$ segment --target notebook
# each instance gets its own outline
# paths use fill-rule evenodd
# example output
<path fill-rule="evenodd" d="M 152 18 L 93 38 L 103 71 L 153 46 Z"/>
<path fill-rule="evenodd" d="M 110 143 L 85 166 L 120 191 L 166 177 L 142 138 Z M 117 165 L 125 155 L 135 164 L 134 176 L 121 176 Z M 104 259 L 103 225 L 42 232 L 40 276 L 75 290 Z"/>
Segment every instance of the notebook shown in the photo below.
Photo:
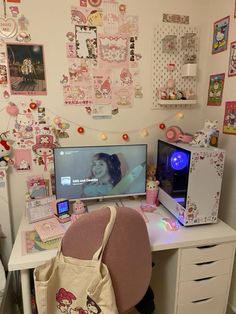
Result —
<path fill-rule="evenodd" d="M 34 223 L 34 227 L 38 234 L 40 238 L 43 242 L 54 239 L 63 237 L 64 234 L 66 230 L 59 222 L 57 219 L 58 218 L 52 217 L 54 218 L 51 218 Z"/>

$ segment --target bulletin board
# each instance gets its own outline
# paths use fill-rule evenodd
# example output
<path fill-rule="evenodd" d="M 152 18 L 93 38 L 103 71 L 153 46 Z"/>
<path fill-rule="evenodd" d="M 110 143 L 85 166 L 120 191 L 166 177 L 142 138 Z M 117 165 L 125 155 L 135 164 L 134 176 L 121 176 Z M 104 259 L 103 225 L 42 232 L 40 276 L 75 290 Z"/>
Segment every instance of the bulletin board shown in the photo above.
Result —
<path fill-rule="evenodd" d="M 190 108 L 196 103 L 196 99 L 193 101 L 177 101 L 173 100 L 168 102 L 165 104 L 161 104 L 158 97 L 158 91 L 161 87 L 165 86 L 167 81 L 171 78 L 175 79 L 177 89 L 185 91 L 188 90 L 192 90 L 196 97 L 197 85 L 197 76 L 189 77 L 182 77 L 181 70 L 183 64 L 184 56 L 187 54 L 195 54 L 197 59 L 196 60 L 198 63 L 199 45 L 199 31 L 198 27 L 194 26 L 186 25 L 181 25 L 174 23 L 163 23 L 157 25 L 154 29 L 153 49 L 152 86 L 153 91 L 152 104 L 153 109 L 167 109 L 186 108 Z M 162 45 L 162 39 L 169 35 L 175 35 L 177 39 L 176 46 L 176 50 L 171 52 L 163 52 Z M 181 44 L 181 37 L 188 33 L 196 33 L 196 43 L 194 48 L 186 50 L 185 48 L 183 51 Z M 169 72 L 167 69 L 167 64 L 171 64 L 169 63 L 177 65 L 173 72 Z"/>

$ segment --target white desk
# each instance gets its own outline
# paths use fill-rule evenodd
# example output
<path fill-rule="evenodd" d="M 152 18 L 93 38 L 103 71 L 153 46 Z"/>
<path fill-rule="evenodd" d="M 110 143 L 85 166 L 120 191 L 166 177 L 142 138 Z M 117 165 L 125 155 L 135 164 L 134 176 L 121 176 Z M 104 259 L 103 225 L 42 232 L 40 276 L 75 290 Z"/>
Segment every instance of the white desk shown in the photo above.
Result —
<path fill-rule="evenodd" d="M 157 297 L 158 314 L 193 314 L 198 313 L 205 314 L 224 314 L 226 310 L 234 259 L 236 238 L 236 231 L 231 228 L 223 222 L 219 220 L 217 224 L 188 227 L 182 227 L 181 225 L 177 231 L 167 231 L 161 219 L 168 216 L 174 218 L 161 205 L 156 212 L 147 214 L 149 221 L 147 225 L 150 241 L 151 248 L 153 252 L 153 258 L 156 263 L 152 280 L 152 285 Z M 8 265 L 8 271 L 20 270 L 24 312 L 24 314 L 31 314 L 30 286 L 29 269 L 32 269 L 48 260 L 56 254 L 56 250 L 50 250 L 32 254 L 22 255 L 22 241 L 21 237 L 22 231 L 33 230 L 32 225 L 28 224 L 25 217 L 23 217 L 17 234 Z M 140 204 L 139 201 L 127 200 L 123 204 L 128 207 L 138 208 Z M 194 290 L 205 291 L 206 297 L 201 293 L 197 296 L 198 300 L 205 299 L 201 302 L 192 302 Z M 217 286 L 226 288 L 217 289 L 214 296 L 208 297 L 209 292 Z M 206 276 L 210 282 L 204 283 L 207 281 L 198 279 Z M 94 207 L 101 208 L 104 204 L 98 204 Z M 111 201 L 108 205 L 114 205 Z M 200 265 L 200 269 L 194 269 Z M 220 305 L 218 300 L 220 294 Z"/>

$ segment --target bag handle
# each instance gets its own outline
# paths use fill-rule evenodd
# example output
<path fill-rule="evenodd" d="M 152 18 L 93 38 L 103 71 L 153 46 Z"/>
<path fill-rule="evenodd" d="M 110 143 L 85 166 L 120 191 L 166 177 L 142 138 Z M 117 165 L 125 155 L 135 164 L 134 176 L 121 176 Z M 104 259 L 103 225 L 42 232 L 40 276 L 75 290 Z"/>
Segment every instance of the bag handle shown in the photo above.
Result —
<path fill-rule="evenodd" d="M 99 260 L 101 261 L 104 250 L 108 241 L 114 225 L 116 218 L 117 210 L 116 212 L 116 207 L 112 206 L 107 206 L 110 210 L 110 219 L 106 227 L 104 234 L 102 243 L 98 250 L 94 253 L 92 260 Z"/>

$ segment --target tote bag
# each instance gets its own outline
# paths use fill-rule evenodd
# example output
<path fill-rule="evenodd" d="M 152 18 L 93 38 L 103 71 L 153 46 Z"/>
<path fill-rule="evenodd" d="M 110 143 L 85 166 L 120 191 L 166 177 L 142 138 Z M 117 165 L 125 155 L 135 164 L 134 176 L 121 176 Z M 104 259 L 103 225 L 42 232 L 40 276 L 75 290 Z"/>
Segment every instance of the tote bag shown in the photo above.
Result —
<path fill-rule="evenodd" d="M 102 256 L 114 224 L 116 217 L 116 207 L 110 207 L 110 219 L 105 230 L 102 243 L 100 247 L 94 255 L 92 260 L 82 260 L 75 258 L 63 256 L 60 245 L 56 256 L 44 264 L 34 269 L 34 282 L 35 286 L 36 302 L 39 314 L 58 314 L 62 313 L 71 314 L 92 314 L 96 313 L 111 314 L 118 314 L 113 287 L 109 272 L 107 266 L 102 261 Z"/>

